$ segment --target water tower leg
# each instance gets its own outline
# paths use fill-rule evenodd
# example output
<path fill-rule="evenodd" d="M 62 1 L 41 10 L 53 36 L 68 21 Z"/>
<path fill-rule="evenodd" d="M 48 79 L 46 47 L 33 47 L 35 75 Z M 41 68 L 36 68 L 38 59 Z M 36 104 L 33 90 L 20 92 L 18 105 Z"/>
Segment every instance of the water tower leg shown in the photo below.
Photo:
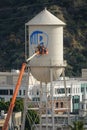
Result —
<path fill-rule="evenodd" d="M 25 97 L 24 105 L 23 118 L 22 125 L 21 126 L 21 130 L 24 130 L 25 128 L 25 122 L 27 110 L 26 107 L 26 99 Z"/>
<path fill-rule="evenodd" d="M 27 81 L 28 79 L 28 84 L 26 88 L 25 94 L 24 105 L 23 118 L 22 125 L 21 126 L 21 130 L 25 130 L 25 122 L 27 110 L 28 107 L 27 106 L 28 93 L 29 80 L 29 78 L 30 72 L 28 67 L 28 75 L 27 79 L 28 77 Z"/>
<path fill-rule="evenodd" d="M 70 120 L 69 116 L 70 118 L 69 109 L 68 97 L 67 92 L 66 82 L 65 75 L 65 68 L 64 68 L 62 73 L 64 82 L 65 94 L 65 99 L 67 112 L 68 119 L 68 123 L 69 125 L 69 121 Z"/>
<path fill-rule="evenodd" d="M 47 83 L 44 84 L 46 84 L 45 88 L 46 100 L 46 130 L 48 130 L 48 108 L 49 110 L 48 106 L 48 102 L 47 95 L 48 91 L 47 88 Z"/>
<path fill-rule="evenodd" d="M 42 130 L 42 82 L 40 82 L 40 130 Z"/>
<path fill-rule="evenodd" d="M 54 104 L 53 91 L 53 70 L 54 69 L 50 68 L 50 81 L 51 83 L 50 88 L 51 98 L 52 102 L 51 100 L 52 104 L 51 107 L 52 105 L 52 114 L 51 112 L 52 116 L 52 130 L 54 130 Z"/>

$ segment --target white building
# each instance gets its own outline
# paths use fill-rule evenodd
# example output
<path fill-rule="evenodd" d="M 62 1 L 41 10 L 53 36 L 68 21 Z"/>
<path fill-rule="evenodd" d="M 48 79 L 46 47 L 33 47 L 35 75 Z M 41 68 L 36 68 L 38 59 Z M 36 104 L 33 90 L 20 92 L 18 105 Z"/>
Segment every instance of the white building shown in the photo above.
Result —
<path fill-rule="evenodd" d="M 10 101 L 11 97 L 12 98 L 14 91 L 14 90 L 16 86 L 19 74 L 19 71 L 17 70 L 13 70 L 15 71 L 7 72 L 0 72 L 0 100 L 9 101 Z M 17 98 L 24 98 L 25 97 L 25 93 L 26 87 L 28 88 L 29 83 L 32 87 L 33 81 L 34 83 L 34 78 L 31 79 L 32 75 L 29 76 L 30 80 L 28 78 L 28 73 L 25 72 L 23 76 L 20 88 L 18 93 Z"/>
<path fill-rule="evenodd" d="M 80 115 L 86 115 L 87 103 L 87 85 L 86 74 L 84 74 L 86 71 L 85 72 L 83 68 L 82 74 L 82 78 L 70 78 L 66 77 L 66 84 L 67 96 L 69 101 L 68 103 L 70 111 L 70 112 L 75 113 L 79 113 L 80 111 Z M 12 71 L 10 72 L 0 72 L 0 97 L 1 101 L 3 99 L 6 101 L 10 100 L 12 97 L 17 81 L 19 75 L 19 71 Z M 29 80 L 28 78 L 28 74 L 26 73 L 24 73 L 22 81 L 19 92 L 18 93 L 17 97 L 22 98 L 26 97 L 25 96 L 25 93 L 26 87 L 29 87 L 28 93 L 29 97 L 30 98 L 34 101 L 36 101 L 40 100 L 40 87 L 39 82 L 36 81 L 32 76 L 32 75 L 29 76 Z M 56 81 L 53 81 L 53 92 L 54 102 L 54 106 L 56 110 L 63 110 L 65 106 L 63 101 L 65 96 L 65 91 L 63 78 L 59 77 L 61 78 Z M 46 85 L 44 84 L 43 83 L 42 89 L 43 97 L 43 101 L 44 101 L 48 100 L 49 102 L 50 96 L 50 84 L 51 83 L 47 84 L 47 91 L 46 89 Z M 48 98 L 47 100 L 46 98 L 46 93 Z M 65 104 L 67 105 L 66 102 Z"/>
<path fill-rule="evenodd" d="M 86 111 L 87 108 L 87 81 L 82 78 L 66 78 L 66 84 L 67 100 L 69 101 L 65 101 L 65 95 L 64 80 L 62 79 L 56 80 L 58 81 L 53 81 L 53 90 L 54 106 L 55 110 L 65 110 L 64 109 L 68 104 L 69 112 L 74 113 L 79 113 L 79 111 L 82 116 L 83 114 L 84 109 Z M 30 94 L 33 100 L 34 101 L 38 101 L 40 97 L 40 86 L 37 84 L 35 84 L 32 89 Z M 48 99 L 47 99 L 49 103 L 50 93 L 50 84 L 47 85 L 47 92 L 45 86 L 45 85 L 44 83 L 42 89 L 43 93 L 43 98 L 44 102 L 46 100 L 45 97 L 46 99 L 46 94 L 48 95 Z M 62 111 L 64 112 L 66 111 Z M 85 111 L 85 115 L 86 113 Z"/>

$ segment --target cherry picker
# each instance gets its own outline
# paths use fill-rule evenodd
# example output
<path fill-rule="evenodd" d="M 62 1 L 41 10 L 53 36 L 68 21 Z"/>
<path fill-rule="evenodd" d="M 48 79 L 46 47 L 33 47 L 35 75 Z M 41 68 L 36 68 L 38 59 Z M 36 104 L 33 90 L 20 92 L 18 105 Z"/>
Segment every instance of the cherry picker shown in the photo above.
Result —
<path fill-rule="evenodd" d="M 41 55 L 48 54 L 48 51 L 46 47 L 39 45 L 38 45 L 35 50 L 35 53 L 30 57 L 26 60 L 26 63 L 23 63 L 21 68 L 17 83 L 13 94 L 12 100 L 11 100 L 9 108 L 7 114 L 4 124 L 2 130 L 8 130 L 8 126 L 11 114 L 12 114 L 13 110 L 13 109 L 15 105 L 16 98 L 21 84 L 22 79 L 26 66 L 27 62 L 28 62 L 34 57 L 37 55 Z"/>

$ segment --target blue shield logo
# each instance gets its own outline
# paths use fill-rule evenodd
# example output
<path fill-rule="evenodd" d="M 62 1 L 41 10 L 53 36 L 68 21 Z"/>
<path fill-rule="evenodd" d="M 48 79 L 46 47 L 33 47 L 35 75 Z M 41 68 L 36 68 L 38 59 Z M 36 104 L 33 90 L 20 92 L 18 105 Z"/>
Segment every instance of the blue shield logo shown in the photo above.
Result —
<path fill-rule="evenodd" d="M 36 47 L 39 45 L 44 45 L 47 49 L 48 41 L 48 36 L 45 32 L 36 30 L 36 31 L 33 32 L 30 36 L 30 45 L 34 54 L 35 50 L 35 46 Z"/>

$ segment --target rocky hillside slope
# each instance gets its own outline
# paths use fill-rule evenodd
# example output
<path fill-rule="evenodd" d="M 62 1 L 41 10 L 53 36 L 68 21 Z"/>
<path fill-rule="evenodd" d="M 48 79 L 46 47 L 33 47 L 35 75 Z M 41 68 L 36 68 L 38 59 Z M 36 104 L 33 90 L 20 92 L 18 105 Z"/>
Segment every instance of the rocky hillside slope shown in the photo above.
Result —
<path fill-rule="evenodd" d="M 0 71 L 9 71 L 12 69 L 20 69 L 22 62 L 24 62 L 24 43 L 25 33 L 24 35 L 25 29 L 25 23 L 31 19 L 33 17 L 45 7 L 47 7 L 48 10 L 60 19 L 66 23 L 66 27 L 64 29 L 64 59 L 67 60 L 67 64 L 66 73 L 67 76 L 80 76 L 81 74 L 81 69 L 83 68 L 87 68 L 87 20 L 87 1 L 85 0 L 58 0 L 41 0 L 43 1 L 38 0 L 34 1 L 35 0 L 18 0 L 20 1 L 14 0 L 0 0 L 3 2 L 0 2 Z"/>

